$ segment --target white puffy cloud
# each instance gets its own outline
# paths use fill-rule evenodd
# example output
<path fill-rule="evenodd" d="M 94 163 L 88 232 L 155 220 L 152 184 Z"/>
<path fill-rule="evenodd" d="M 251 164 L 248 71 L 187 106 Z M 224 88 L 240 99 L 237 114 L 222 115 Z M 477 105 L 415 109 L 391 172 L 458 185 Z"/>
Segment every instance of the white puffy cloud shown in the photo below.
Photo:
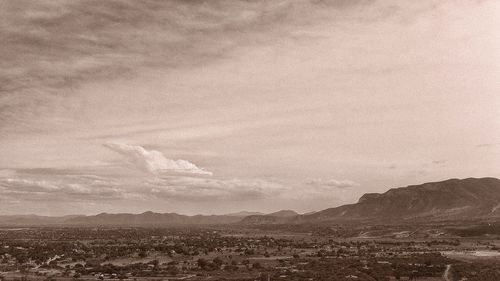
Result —
<path fill-rule="evenodd" d="M 166 158 L 161 152 L 154 150 L 146 150 L 141 146 L 124 144 L 122 143 L 106 143 L 104 146 L 126 157 L 133 164 L 140 169 L 154 174 L 158 174 L 164 172 L 185 173 L 192 174 L 207 175 L 211 176 L 212 172 L 207 171 L 198 167 L 189 161 L 180 159 L 176 160 Z"/>
<path fill-rule="evenodd" d="M 347 188 L 359 186 L 360 184 L 351 180 L 340 180 L 332 179 L 326 180 L 318 179 L 314 179 L 306 182 L 308 185 L 317 186 L 327 187 L 340 188 Z"/>

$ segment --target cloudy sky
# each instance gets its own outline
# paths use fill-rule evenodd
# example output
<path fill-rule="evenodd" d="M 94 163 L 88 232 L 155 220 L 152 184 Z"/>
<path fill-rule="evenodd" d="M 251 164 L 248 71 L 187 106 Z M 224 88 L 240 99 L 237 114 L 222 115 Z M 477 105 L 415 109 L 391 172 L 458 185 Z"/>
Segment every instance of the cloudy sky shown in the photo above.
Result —
<path fill-rule="evenodd" d="M 0 214 L 95 214 L 101 212 L 140 212 L 147 211 L 216 214 L 239 211 L 272 211 L 288 209 L 304 212 L 355 202 L 364 192 L 384 192 L 389 188 L 453 178 L 500 176 L 500 0 L 449 0 L 402 1 L 398 0 L 209 0 L 108 0 L 0 0 Z"/>

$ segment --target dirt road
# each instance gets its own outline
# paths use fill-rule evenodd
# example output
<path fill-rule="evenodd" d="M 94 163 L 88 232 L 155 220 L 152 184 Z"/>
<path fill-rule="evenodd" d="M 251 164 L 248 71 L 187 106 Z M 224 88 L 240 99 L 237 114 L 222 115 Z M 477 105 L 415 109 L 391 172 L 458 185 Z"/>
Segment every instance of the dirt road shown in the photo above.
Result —
<path fill-rule="evenodd" d="M 448 281 L 452 281 L 450 274 L 451 266 L 451 264 L 448 264 L 446 267 L 446 269 L 443 275 L 443 280 Z"/>

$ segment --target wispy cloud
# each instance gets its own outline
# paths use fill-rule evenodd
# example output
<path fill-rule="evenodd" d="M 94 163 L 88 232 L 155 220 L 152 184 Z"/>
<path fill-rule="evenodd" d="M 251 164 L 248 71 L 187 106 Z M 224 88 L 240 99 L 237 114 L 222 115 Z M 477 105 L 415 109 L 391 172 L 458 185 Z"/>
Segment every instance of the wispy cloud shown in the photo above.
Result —
<path fill-rule="evenodd" d="M 387 169 L 393 170 L 398 168 L 399 167 L 395 164 L 389 164 L 391 165 L 387 166 Z"/>
<path fill-rule="evenodd" d="M 169 177 L 146 182 L 149 188 L 150 186 L 151 195 L 170 200 L 193 201 L 201 201 L 214 200 L 218 201 L 227 200 L 248 201 L 246 200 L 266 199 L 272 197 L 278 196 L 287 188 L 278 183 L 262 180 L 223 179 L 213 179 L 189 177 Z"/>
<path fill-rule="evenodd" d="M 484 143 L 475 145 L 476 148 L 488 148 L 496 146 L 500 146 L 500 142 L 494 142 L 490 143 Z"/>
<path fill-rule="evenodd" d="M 104 146 L 122 155 L 125 160 L 114 164 L 109 167 L 102 167 L 99 172 L 104 175 L 93 175 L 84 170 L 77 168 L 58 169 L 48 168 L 26 169 L 8 169 L 0 170 L 0 198 L 19 201 L 54 201 L 63 200 L 70 202 L 137 199 L 142 200 L 162 200 L 180 202 L 222 201 L 227 200 L 245 201 L 271 198 L 280 196 L 289 189 L 277 182 L 259 179 L 217 178 L 213 177 L 211 172 L 205 171 L 189 161 L 168 159 L 161 152 L 154 150 L 148 150 L 141 146 L 118 143 L 106 143 Z M 133 174 L 127 176 L 113 175 L 106 169 L 113 169 L 117 167 L 122 168 L 130 165 L 135 169 L 145 172 Z"/>
<path fill-rule="evenodd" d="M 198 167 L 194 164 L 186 160 L 179 159 L 177 160 L 167 159 L 161 152 L 154 150 L 147 150 L 140 146 L 124 144 L 122 143 L 106 143 L 104 146 L 126 157 L 135 167 L 153 174 L 168 173 L 187 173 L 192 174 L 207 175 L 211 176 L 213 172 L 206 171 Z"/>
<path fill-rule="evenodd" d="M 12 201 L 83 202 L 110 200 L 163 200 L 173 202 L 199 202 L 232 200 L 241 201 L 249 201 L 262 199 L 277 198 L 290 189 L 277 182 L 260 179 L 236 179 L 206 177 L 206 172 L 199 170 L 193 171 L 191 165 L 188 173 L 178 167 L 169 161 L 169 169 L 151 170 L 155 173 L 149 173 L 151 167 L 145 162 L 139 162 L 142 168 L 148 169 L 148 173 L 124 177 L 118 176 L 104 176 L 90 175 L 77 170 L 40 169 L 30 170 L 9 170 L 0 174 L 0 199 Z M 165 170 L 174 172 L 165 173 Z"/>
<path fill-rule="evenodd" d="M 306 184 L 313 186 L 319 186 L 326 187 L 339 188 L 341 189 L 355 187 L 360 186 L 360 184 L 354 181 L 350 180 L 341 180 L 331 179 L 327 180 L 319 179 L 313 179 L 306 182 Z"/>
<path fill-rule="evenodd" d="M 446 164 L 447 162 L 447 160 L 434 160 L 433 159 L 432 164 L 435 165 L 441 166 Z"/>
<path fill-rule="evenodd" d="M 296 32 L 301 27 L 325 20 L 343 21 L 363 21 L 387 15 L 387 10 L 395 10 L 394 5 L 372 6 L 373 1 L 315 1 L 311 0 L 291 1 L 229 1 L 225 0 L 203 1 L 181 1 L 177 0 L 157 1 L 97 1 L 93 0 L 77 1 L 64 0 L 58 1 L 43 0 L 39 1 L 8 1 L 3 3 L 0 12 L 0 37 L 2 41 L 0 48 L 0 117 L 3 127 L 14 121 L 20 126 L 28 119 L 41 115 L 65 95 L 72 94 L 71 90 L 85 82 L 134 76 L 144 70 L 159 69 L 177 69 L 201 65 L 210 62 L 231 57 L 234 50 L 242 47 L 280 42 L 284 38 L 312 38 L 311 34 Z M 374 10 L 358 15 L 349 14 L 350 8 L 369 6 Z M 32 100 L 20 99 L 20 94 L 31 96 Z"/>
<path fill-rule="evenodd" d="M 63 177 L 48 179 L 34 179 L 17 177 L 15 178 L 6 178 L 0 179 L 0 198 L 8 198 L 16 200 L 31 201 L 40 201 L 55 202 L 63 200 L 72 202 L 79 201 L 95 201 L 124 199 L 127 193 L 118 187 L 115 182 L 101 179 L 85 177 L 73 178 Z"/>

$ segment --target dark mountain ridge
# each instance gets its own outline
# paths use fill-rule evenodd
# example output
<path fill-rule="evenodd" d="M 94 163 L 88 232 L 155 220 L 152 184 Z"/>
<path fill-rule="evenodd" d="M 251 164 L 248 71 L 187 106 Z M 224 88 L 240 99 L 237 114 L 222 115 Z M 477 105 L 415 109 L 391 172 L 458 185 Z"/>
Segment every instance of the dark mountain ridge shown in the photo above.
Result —
<path fill-rule="evenodd" d="M 240 221 L 241 224 L 269 224 L 286 223 L 291 221 L 300 215 L 296 212 L 291 210 L 282 210 L 280 211 L 268 214 L 247 216 Z"/>
<path fill-rule="evenodd" d="M 465 179 L 452 179 L 439 182 L 434 182 L 391 189 L 384 193 L 369 193 L 362 196 L 357 203 L 324 210 L 310 215 L 302 216 L 299 220 L 311 221 L 340 220 L 408 220 L 422 218 L 437 220 L 448 220 L 478 218 L 495 218 L 500 217 L 500 180 L 495 178 L 469 178 Z"/>
<path fill-rule="evenodd" d="M 242 217 L 227 215 L 198 215 L 190 216 L 173 213 L 157 213 L 149 211 L 139 214 L 122 213 L 116 214 L 111 214 L 103 213 L 93 216 L 78 217 L 65 221 L 65 224 L 70 225 L 91 225 L 114 226 L 128 225 L 135 226 L 154 226 L 177 225 L 196 225 L 223 224 L 234 223 L 240 221 Z"/>
<path fill-rule="evenodd" d="M 250 216 L 260 216 L 266 214 L 255 212 L 243 212 L 220 215 L 195 215 L 191 216 L 174 213 L 159 213 L 148 211 L 140 214 L 126 213 L 118 213 L 114 214 L 106 213 L 102 213 L 88 216 L 82 215 L 74 215 L 57 217 L 32 215 L 12 215 L 0 216 L 0 226 L 10 226 L 14 227 L 25 226 L 125 226 L 148 226 L 155 227 L 185 225 L 213 225 L 238 223 L 244 218 Z M 271 214 L 281 217 L 288 217 L 298 215 L 296 212 L 289 210 L 282 210 Z"/>
<path fill-rule="evenodd" d="M 264 213 L 258 212 L 244 211 L 240 211 L 240 212 L 224 214 L 227 216 L 231 216 L 244 217 L 252 215 L 265 215 Z"/>

